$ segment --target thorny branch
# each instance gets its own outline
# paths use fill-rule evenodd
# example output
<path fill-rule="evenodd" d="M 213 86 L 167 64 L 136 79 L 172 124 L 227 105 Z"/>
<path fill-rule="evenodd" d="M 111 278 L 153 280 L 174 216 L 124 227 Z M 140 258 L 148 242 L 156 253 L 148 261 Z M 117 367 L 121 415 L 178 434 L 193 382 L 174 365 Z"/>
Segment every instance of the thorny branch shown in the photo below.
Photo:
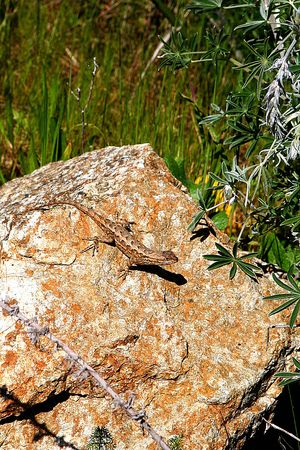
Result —
<path fill-rule="evenodd" d="M 36 321 L 29 319 L 19 311 L 18 306 L 9 306 L 6 301 L 0 300 L 0 307 L 12 316 L 16 318 L 29 328 L 29 333 L 32 341 L 36 343 L 41 335 L 45 336 L 53 342 L 56 346 L 64 351 L 72 361 L 74 361 L 81 368 L 80 373 L 86 372 L 94 378 L 99 386 L 103 388 L 114 400 L 117 405 L 124 410 L 131 419 L 139 423 L 142 429 L 148 432 L 154 441 L 164 450 L 171 450 L 171 448 L 165 443 L 163 439 L 152 427 L 146 420 L 146 415 L 144 411 L 137 411 L 132 406 L 133 401 L 130 398 L 129 402 L 125 402 L 99 374 L 90 366 L 75 352 L 62 341 L 51 333 L 48 327 L 41 327 Z"/>

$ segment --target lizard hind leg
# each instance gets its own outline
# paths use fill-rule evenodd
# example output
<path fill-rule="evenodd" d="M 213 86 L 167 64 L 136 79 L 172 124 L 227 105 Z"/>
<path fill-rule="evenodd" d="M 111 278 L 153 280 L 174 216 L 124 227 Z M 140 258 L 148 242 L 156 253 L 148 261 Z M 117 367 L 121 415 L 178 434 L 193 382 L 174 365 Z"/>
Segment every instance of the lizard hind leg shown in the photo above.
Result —
<path fill-rule="evenodd" d="M 130 267 L 131 269 L 132 264 L 130 260 L 128 260 L 127 265 L 125 268 L 120 269 L 119 273 L 119 277 L 117 277 L 123 281 L 125 280 L 127 276 L 130 272 Z"/>

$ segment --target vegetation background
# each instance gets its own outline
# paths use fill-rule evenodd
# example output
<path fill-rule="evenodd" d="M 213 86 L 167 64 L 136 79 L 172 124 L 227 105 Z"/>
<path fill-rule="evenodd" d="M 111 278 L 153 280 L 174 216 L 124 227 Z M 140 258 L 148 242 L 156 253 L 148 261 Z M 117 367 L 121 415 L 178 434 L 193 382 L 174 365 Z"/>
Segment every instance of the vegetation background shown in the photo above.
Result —
<path fill-rule="evenodd" d="M 159 43 L 158 35 L 163 35 L 170 30 L 170 23 L 153 1 L 135 0 L 129 2 L 112 0 L 101 1 L 97 0 L 76 2 L 69 0 L 28 1 L 22 0 L 0 0 L 0 158 L 0 179 L 2 183 L 17 176 L 21 176 L 49 162 L 76 156 L 81 152 L 81 117 L 77 102 L 70 92 L 80 87 L 83 101 L 87 98 L 93 69 L 94 56 L 99 66 L 90 103 L 86 114 L 85 151 L 112 145 L 121 145 L 148 142 L 163 156 L 171 154 L 174 159 L 184 160 L 189 174 L 197 175 L 199 167 L 199 146 L 193 108 L 179 97 L 180 92 L 200 98 L 212 92 L 210 68 L 206 66 L 203 77 L 201 73 L 181 72 L 173 76 L 166 72 L 158 72 L 158 61 L 151 62 L 151 58 Z M 169 2 L 173 12 L 179 11 L 184 1 Z"/>

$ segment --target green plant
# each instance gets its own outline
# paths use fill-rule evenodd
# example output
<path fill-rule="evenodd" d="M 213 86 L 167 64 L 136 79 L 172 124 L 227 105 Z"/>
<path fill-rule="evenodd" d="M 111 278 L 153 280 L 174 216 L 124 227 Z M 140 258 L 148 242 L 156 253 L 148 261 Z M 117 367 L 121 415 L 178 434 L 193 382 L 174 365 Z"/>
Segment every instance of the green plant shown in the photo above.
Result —
<path fill-rule="evenodd" d="M 300 287 L 293 277 L 292 272 L 293 268 L 291 267 L 287 275 L 288 280 L 289 284 L 285 283 L 281 280 L 273 273 L 273 278 L 276 284 L 280 287 L 286 291 L 286 293 L 272 295 L 263 297 L 266 300 L 284 300 L 284 303 L 276 308 L 270 312 L 270 315 L 273 315 L 286 309 L 293 305 L 295 305 L 292 312 L 290 319 L 290 327 L 292 328 L 295 324 L 300 307 Z"/>
<path fill-rule="evenodd" d="M 181 32 L 171 34 L 171 40 L 168 44 L 164 39 L 160 37 L 161 41 L 164 45 L 162 49 L 162 55 L 160 55 L 161 61 L 159 65 L 158 70 L 159 70 L 166 66 L 170 66 L 173 71 L 188 67 L 191 63 L 199 62 L 192 59 L 192 55 L 202 53 L 204 52 L 195 52 L 194 50 L 196 46 L 197 34 L 194 35 L 191 40 L 184 39 Z"/>
<path fill-rule="evenodd" d="M 112 450 L 116 448 L 111 435 L 109 431 L 108 431 L 106 427 L 101 427 L 97 426 L 93 431 L 89 440 L 88 447 L 87 445 L 88 450 Z"/>
<path fill-rule="evenodd" d="M 251 278 L 256 280 L 256 276 L 255 272 L 259 268 L 255 265 L 244 261 L 257 255 L 256 253 L 249 253 L 245 255 L 238 257 L 237 255 L 238 247 L 238 243 L 236 242 L 233 247 L 232 253 L 220 244 L 217 243 L 215 244 L 218 250 L 218 254 L 204 255 L 205 260 L 214 261 L 208 268 L 208 270 L 213 270 L 221 267 L 227 265 L 232 265 L 229 274 L 229 278 L 232 279 L 235 277 L 238 268 L 242 270 L 245 274 Z"/>
<path fill-rule="evenodd" d="M 31 172 L 47 163 L 76 156 L 82 152 L 82 142 L 84 142 L 84 152 L 110 145 L 117 146 L 145 142 L 149 142 L 162 155 L 168 155 L 176 161 L 185 160 L 187 178 L 191 176 L 191 167 L 194 156 L 193 137 L 190 132 L 191 108 L 186 102 L 178 101 L 179 93 L 189 84 L 189 75 L 183 71 L 177 77 L 177 87 L 165 73 L 157 72 L 156 64 L 151 64 L 142 78 L 141 74 L 157 46 L 158 27 L 162 36 L 167 25 L 150 0 L 143 2 L 121 2 L 118 8 L 109 8 L 102 2 L 91 0 L 86 9 L 81 2 L 66 1 L 62 2 L 31 2 L 11 0 L 7 2 L 1 0 L 0 5 L 0 75 L 2 82 L 0 86 L 0 183 Z M 93 56 L 99 65 L 91 99 L 83 120 L 71 93 L 71 86 L 77 98 L 76 87 L 80 86 L 81 103 L 83 108 L 88 97 L 91 83 L 90 76 L 93 69 Z M 84 140 L 81 134 L 84 127 Z M 197 173 L 197 164 L 193 170 Z M 176 4 L 183 4 L 184 0 Z"/>
<path fill-rule="evenodd" d="M 183 446 L 183 436 L 181 433 L 180 435 L 176 435 L 171 437 L 168 441 L 168 445 L 170 446 L 171 450 L 181 450 L 183 449 L 182 444 Z"/>
<path fill-rule="evenodd" d="M 282 379 L 279 384 L 282 387 L 294 382 L 299 382 L 300 380 L 300 373 L 298 372 L 279 372 L 274 375 L 274 376 L 278 378 L 282 378 Z M 296 370 L 300 371 L 300 362 L 295 358 L 293 358 L 293 362 L 295 366 Z"/>
<path fill-rule="evenodd" d="M 300 130 L 300 118 L 299 93 L 300 79 L 298 46 L 300 33 L 300 0 L 277 0 L 263 2 L 259 9 L 253 2 L 240 0 L 234 4 L 216 0 L 194 0 L 187 5 L 186 9 L 199 16 L 213 17 L 214 29 L 207 29 L 207 40 L 202 42 L 203 48 L 197 49 L 193 40 L 193 49 L 188 50 L 188 38 L 172 37 L 173 41 L 163 51 L 161 64 L 174 70 L 190 67 L 194 63 L 205 65 L 209 59 L 215 69 L 214 78 L 219 82 L 222 78 L 221 72 L 231 63 L 234 87 L 221 98 L 215 89 L 211 99 L 211 113 L 199 119 L 199 134 L 208 130 L 216 147 L 221 143 L 226 150 L 226 157 L 218 169 L 210 172 L 211 179 L 218 185 L 212 185 L 208 189 L 222 192 L 224 201 L 215 206 L 233 205 L 243 221 L 237 225 L 239 232 L 235 239 L 239 246 L 245 249 L 252 248 L 265 261 L 279 265 L 285 272 L 300 262 L 299 238 L 299 210 Z M 213 207 L 207 207 L 199 197 L 200 211 L 193 220 L 190 229 L 208 213 L 213 212 Z M 214 268 L 228 257 L 222 249 L 222 254 L 217 255 Z M 192 60 L 195 53 L 202 54 L 198 60 Z M 235 274 L 236 267 L 233 263 L 230 275 Z M 206 195 L 202 187 L 202 198 Z M 218 97 L 221 104 L 215 103 Z"/>

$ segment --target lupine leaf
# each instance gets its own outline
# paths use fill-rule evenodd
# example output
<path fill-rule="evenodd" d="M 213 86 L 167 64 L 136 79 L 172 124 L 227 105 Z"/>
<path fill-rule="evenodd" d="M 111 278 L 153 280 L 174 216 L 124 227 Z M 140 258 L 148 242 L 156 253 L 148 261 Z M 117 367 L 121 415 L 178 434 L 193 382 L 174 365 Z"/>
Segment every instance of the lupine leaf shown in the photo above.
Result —
<path fill-rule="evenodd" d="M 241 260 L 248 258 L 251 258 L 257 256 L 257 252 L 251 252 L 253 253 L 249 253 L 240 257 Z M 257 266 L 254 265 L 254 266 L 257 270 Z"/>
<path fill-rule="evenodd" d="M 277 274 L 272 274 L 272 276 L 275 282 L 282 288 L 291 292 L 295 292 L 295 289 L 287 284 L 283 283 L 276 275 Z M 299 294 L 300 296 L 300 292 L 299 290 Z M 297 288 L 298 290 L 298 285 Z"/>
<path fill-rule="evenodd" d="M 289 379 L 284 380 L 279 383 L 280 384 L 278 385 L 283 387 L 287 385 L 296 381 L 299 381 L 299 377 L 298 377 L 294 375 L 294 377 Z"/>
<path fill-rule="evenodd" d="M 300 370 L 300 363 L 297 359 L 293 357 L 292 360 L 293 358 L 293 362 L 297 369 Z M 299 375 L 300 377 L 300 374 Z"/>
<path fill-rule="evenodd" d="M 211 270 L 216 269 L 222 267 L 229 264 L 227 263 L 229 262 L 216 262 L 212 264 L 208 267 L 208 270 Z"/>
<path fill-rule="evenodd" d="M 193 218 L 192 221 L 188 226 L 188 230 L 192 232 L 204 216 L 205 215 L 205 211 L 204 210 L 200 210 Z"/>
<path fill-rule="evenodd" d="M 279 372 L 274 375 L 274 376 L 278 378 L 282 378 L 282 380 L 279 384 L 279 386 L 285 386 L 291 383 L 297 381 L 297 383 L 300 379 L 300 373 L 298 372 Z M 296 367 L 296 369 L 300 370 L 300 365 L 299 361 L 295 358 L 293 358 L 293 362 Z"/>
<path fill-rule="evenodd" d="M 256 279 L 256 275 L 254 271 L 253 271 L 251 267 L 248 267 L 248 265 L 244 263 L 238 262 L 237 263 L 238 265 L 243 272 L 251 278 L 252 278 Z"/>
<path fill-rule="evenodd" d="M 270 312 L 269 315 L 271 316 L 277 314 L 277 313 L 282 311 L 287 308 L 293 304 L 298 300 L 295 299 L 290 299 L 290 300 L 284 303 Z"/>
<path fill-rule="evenodd" d="M 287 275 L 288 280 L 291 284 L 294 287 L 295 291 L 299 291 L 299 287 L 298 285 L 294 279 L 291 273 L 291 270 L 290 270 Z"/>
<path fill-rule="evenodd" d="M 185 9 L 190 10 L 194 12 L 194 14 L 199 14 L 205 12 L 211 11 L 217 8 L 221 8 L 223 0 L 195 0 L 185 6 Z"/>
<path fill-rule="evenodd" d="M 237 270 L 237 264 L 235 263 L 234 262 L 230 271 L 229 278 L 232 279 L 233 279 L 236 274 Z"/>
<path fill-rule="evenodd" d="M 300 297 L 296 304 L 290 318 L 290 327 L 292 328 L 294 325 L 297 318 L 298 312 L 299 314 L 300 304 Z"/>
<path fill-rule="evenodd" d="M 273 375 L 276 377 L 278 377 L 287 378 L 292 376 L 294 377 L 296 375 L 300 377 L 300 374 L 297 374 L 297 372 L 279 372 Z"/>
<path fill-rule="evenodd" d="M 227 265 L 228 264 L 232 262 L 232 258 L 228 257 L 224 257 L 223 255 L 213 254 L 211 255 L 203 255 L 203 258 L 207 260 L 214 261 L 226 261 Z"/>
<path fill-rule="evenodd" d="M 230 252 L 224 247 L 220 244 L 217 243 L 215 244 L 220 253 L 229 257 L 232 258 L 232 256 Z"/>
<path fill-rule="evenodd" d="M 264 300 L 282 300 L 287 299 L 292 297 L 292 295 L 287 293 L 286 294 L 282 293 L 283 294 L 276 294 L 268 296 L 266 296 L 265 295 Z M 298 298 L 295 298 L 295 302 L 296 300 Z"/>
<path fill-rule="evenodd" d="M 255 270 L 259 269 L 258 267 L 243 260 L 244 258 L 248 258 L 256 255 L 256 253 L 252 253 L 245 255 L 242 257 L 237 256 L 238 243 L 236 242 L 233 248 L 233 254 L 219 243 L 215 243 L 218 250 L 218 254 L 203 255 L 204 259 L 215 262 L 208 267 L 208 270 L 212 270 L 228 265 L 233 264 L 229 272 L 229 278 L 233 279 L 237 272 L 238 268 L 242 270 L 245 274 L 251 278 L 256 280 L 256 275 Z"/>

